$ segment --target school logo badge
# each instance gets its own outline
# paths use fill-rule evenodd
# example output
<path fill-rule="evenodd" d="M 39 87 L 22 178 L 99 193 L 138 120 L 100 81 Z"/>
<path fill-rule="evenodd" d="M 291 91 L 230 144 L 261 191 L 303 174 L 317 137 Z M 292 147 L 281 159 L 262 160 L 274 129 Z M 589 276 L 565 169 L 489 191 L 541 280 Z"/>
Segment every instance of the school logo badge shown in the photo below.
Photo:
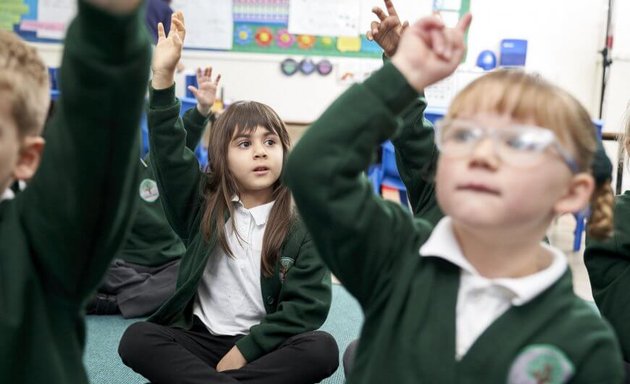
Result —
<path fill-rule="evenodd" d="M 574 366 L 563 352 L 554 346 L 545 344 L 527 346 L 517 357 L 514 361 L 510 369 L 508 379 L 508 384 L 559 384 L 566 383 L 571 379 L 574 374 L 575 370 Z"/>
<path fill-rule="evenodd" d="M 294 264 L 295 260 L 289 257 L 281 257 L 280 262 L 279 274 L 281 282 L 284 282 L 285 280 L 286 275 L 290 269 Z"/>
<path fill-rule="evenodd" d="M 156 201 L 159 197 L 159 193 L 158 189 L 157 184 L 154 180 L 148 179 L 144 179 L 140 184 L 139 190 L 139 194 L 142 199 L 147 202 L 151 203 Z"/>

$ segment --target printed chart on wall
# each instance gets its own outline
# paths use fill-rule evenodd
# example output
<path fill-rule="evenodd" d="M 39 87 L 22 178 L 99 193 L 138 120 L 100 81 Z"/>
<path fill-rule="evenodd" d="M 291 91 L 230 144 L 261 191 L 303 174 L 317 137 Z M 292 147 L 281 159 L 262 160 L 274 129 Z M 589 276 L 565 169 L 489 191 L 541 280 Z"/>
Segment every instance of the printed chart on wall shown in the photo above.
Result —
<path fill-rule="evenodd" d="M 7 0 L 0 3 L 0 28 L 14 31 L 27 40 L 33 41 L 54 42 L 62 40 L 69 23 L 76 13 L 76 0 Z"/>
<path fill-rule="evenodd" d="M 377 45 L 364 36 L 375 16 L 371 11 L 374 6 L 383 7 L 382 0 L 172 0 L 171 7 L 176 10 L 182 10 L 186 16 L 187 29 L 186 48 L 192 49 L 281 54 L 298 54 L 304 56 L 380 57 L 381 51 Z M 28 40 L 51 42 L 62 40 L 69 22 L 76 13 L 76 0 L 1 0 L 0 5 L 0 28 L 13 30 Z M 469 9 L 470 0 L 399 0 L 395 3 L 401 19 L 412 21 L 436 10 L 440 12 L 447 23 L 451 24 Z"/>

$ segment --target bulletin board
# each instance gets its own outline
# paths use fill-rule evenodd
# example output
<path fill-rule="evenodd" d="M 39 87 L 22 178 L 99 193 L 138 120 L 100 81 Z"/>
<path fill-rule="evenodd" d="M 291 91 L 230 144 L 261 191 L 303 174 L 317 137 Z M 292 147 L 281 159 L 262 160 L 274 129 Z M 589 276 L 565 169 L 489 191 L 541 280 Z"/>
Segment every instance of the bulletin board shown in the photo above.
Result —
<path fill-rule="evenodd" d="M 312 56 L 332 56 L 377 58 L 382 54 L 378 45 L 365 37 L 370 21 L 375 19 L 371 12 L 373 5 L 384 6 L 380 0 L 173 0 L 172 9 L 182 9 L 186 17 L 188 33 L 186 40 L 186 49 Z M 44 42 L 62 42 L 67 23 L 76 12 L 76 0 L 3 0 L 0 4 L 0 29 L 12 29 L 26 40 Z M 402 19 L 413 20 L 438 9 L 446 20 L 455 20 L 469 9 L 470 0 L 399 0 L 395 2 Z"/>

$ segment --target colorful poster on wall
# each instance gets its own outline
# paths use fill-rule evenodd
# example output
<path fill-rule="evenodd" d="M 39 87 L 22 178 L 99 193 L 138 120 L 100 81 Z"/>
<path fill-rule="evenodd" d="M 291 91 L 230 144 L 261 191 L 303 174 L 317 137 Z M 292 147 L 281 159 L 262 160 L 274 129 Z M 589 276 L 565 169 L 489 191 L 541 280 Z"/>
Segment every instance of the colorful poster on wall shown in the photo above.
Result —
<path fill-rule="evenodd" d="M 24 4 L 21 0 L 8 0 L 0 2 L 0 29 L 7 30 L 13 30 L 14 25 L 19 23 L 21 18 L 24 14 L 28 13 L 29 9 L 28 5 Z"/>
<path fill-rule="evenodd" d="M 283 24 L 287 25 L 289 17 L 289 0 L 266 0 L 262 1 L 256 0 L 233 0 L 233 14 L 234 22 L 239 23 Z"/>

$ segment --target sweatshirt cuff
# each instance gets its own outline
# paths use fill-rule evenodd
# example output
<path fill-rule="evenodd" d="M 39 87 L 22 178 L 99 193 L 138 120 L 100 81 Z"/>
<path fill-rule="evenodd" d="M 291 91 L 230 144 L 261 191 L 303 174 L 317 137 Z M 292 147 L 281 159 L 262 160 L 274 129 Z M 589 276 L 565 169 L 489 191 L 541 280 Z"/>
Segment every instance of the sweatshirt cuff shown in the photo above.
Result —
<path fill-rule="evenodd" d="M 241 353 L 247 361 L 247 362 L 251 362 L 255 360 L 264 355 L 267 352 L 261 348 L 254 340 L 251 335 L 247 335 L 236 342 L 236 345 Z"/>
<path fill-rule="evenodd" d="M 69 29 L 69 35 L 71 30 L 78 29 L 85 38 L 87 45 L 82 48 L 98 47 L 102 59 L 108 62 L 119 63 L 128 63 L 129 56 L 149 46 L 148 34 L 144 25 L 145 5 L 140 5 L 135 11 L 125 15 L 115 15 L 99 8 L 85 1 L 78 1 L 78 13 L 76 18 Z"/>
<path fill-rule="evenodd" d="M 207 123 L 208 119 L 212 116 L 213 112 L 212 112 L 207 116 L 202 115 L 198 110 L 196 105 L 186 111 L 187 116 L 193 124 L 203 126 Z"/>
<path fill-rule="evenodd" d="M 174 84 L 168 88 L 157 90 L 152 87 L 152 84 L 150 84 L 149 89 L 149 107 L 152 108 L 168 107 L 173 105 L 176 103 L 175 90 L 175 84 Z"/>
<path fill-rule="evenodd" d="M 397 115 L 405 109 L 414 99 L 418 97 L 418 92 L 412 87 L 408 83 L 404 77 L 392 63 L 387 61 L 381 69 L 376 72 L 364 82 L 364 86 L 371 91 L 372 94 L 381 99 L 386 107 L 391 111 L 393 115 Z"/>

